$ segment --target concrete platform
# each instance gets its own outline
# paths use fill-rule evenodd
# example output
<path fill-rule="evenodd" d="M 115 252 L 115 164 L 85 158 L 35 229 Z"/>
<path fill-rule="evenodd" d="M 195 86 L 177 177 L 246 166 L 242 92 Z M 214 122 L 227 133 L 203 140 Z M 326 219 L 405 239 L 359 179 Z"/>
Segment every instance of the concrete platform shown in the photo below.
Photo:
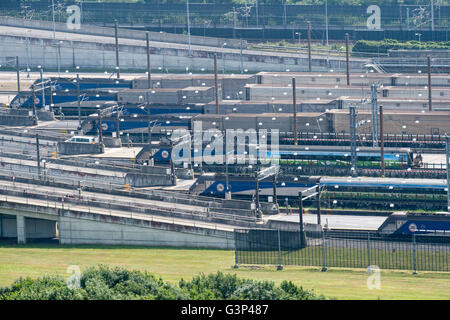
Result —
<path fill-rule="evenodd" d="M 338 229 L 342 229 L 377 230 L 381 225 L 388 217 L 371 216 L 337 215 L 331 215 L 321 214 L 321 225 L 329 228 Z M 286 214 L 281 214 L 273 216 L 268 216 L 264 217 L 264 221 L 273 220 L 294 222 L 298 223 L 299 219 L 298 210 L 296 213 L 294 208 L 292 215 Z M 312 224 L 317 223 L 317 216 L 314 214 L 304 214 L 303 217 L 304 222 Z"/>

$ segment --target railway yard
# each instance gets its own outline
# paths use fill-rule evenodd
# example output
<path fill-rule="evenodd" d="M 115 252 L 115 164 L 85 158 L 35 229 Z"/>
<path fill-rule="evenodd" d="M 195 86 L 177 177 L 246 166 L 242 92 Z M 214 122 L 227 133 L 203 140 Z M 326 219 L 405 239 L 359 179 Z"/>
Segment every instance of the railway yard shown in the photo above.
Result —
<path fill-rule="evenodd" d="M 150 82 L 146 76 L 123 73 L 120 79 L 93 73 L 65 74 L 63 78 L 52 72 L 43 74 L 42 79 L 33 72 L 23 81 L 19 93 L 14 73 L 2 72 L 2 98 L 5 103 L 0 119 L 1 185 L 3 196 L 10 202 L 30 197 L 55 208 L 74 207 L 92 213 L 113 215 L 126 206 L 138 217 L 143 212 L 153 219 L 172 219 L 171 224 L 186 227 L 189 218 L 199 227 L 225 231 L 237 226 L 265 227 L 271 221 L 298 221 L 299 193 L 305 195 L 305 213 L 311 213 L 305 221 L 310 225 L 319 218 L 328 228 L 377 230 L 388 215 L 396 211 L 425 212 L 446 211 L 447 201 L 446 142 L 450 113 L 447 95 L 448 75 L 433 74 L 434 110 L 430 110 L 427 94 L 427 77 L 419 75 L 362 73 L 351 74 L 350 85 L 335 84 L 346 81 L 346 74 L 271 72 L 244 75 L 218 74 L 219 96 L 215 102 L 214 74 L 152 74 Z M 174 143 L 171 135 L 177 130 L 184 129 L 193 134 L 196 123 L 200 123 L 204 134 L 209 131 L 223 133 L 232 130 L 268 132 L 268 142 L 279 138 L 277 172 L 262 178 L 255 179 L 269 165 L 242 163 L 223 164 L 226 158 L 222 148 L 215 150 L 220 163 L 205 163 L 191 144 L 189 163 L 176 164 L 172 157 Z M 374 136 L 373 123 L 379 124 L 383 120 L 383 151 L 380 135 Z M 15 231 L 5 231 L 10 219 L 3 215 L 3 236 L 11 236 Z M 351 133 L 350 108 L 355 108 L 355 134 Z M 374 116 L 374 103 L 384 107 L 382 120 L 377 108 Z M 200 148 L 210 147 L 207 141 Z M 90 240 L 69 239 L 82 242 Z"/>
<path fill-rule="evenodd" d="M 450 121 L 450 76 L 435 69 L 420 69 L 415 73 L 385 73 L 364 58 L 326 60 L 322 57 L 269 52 L 242 49 L 242 43 L 234 41 L 227 48 L 205 38 L 187 46 L 185 37 L 175 43 L 164 42 L 162 36 L 145 44 L 141 30 L 131 34 L 122 30 L 121 47 L 110 28 L 71 33 L 59 25 L 56 35 L 66 42 L 72 41 L 72 51 L 65 47 L 60 58 L 46 52 L 45 44 L 51 41 L 52 31 L 45 24 L 29 33 L 14 20 L 0 20 L 7 24 L 0 29 L 8 40 L 24 46 L 22 35 L 27 35 L 26 56 L 4 58 L 0 71 L 0 239 L 17 238 L 17 242 L 56 241 L 62 244 L 119 244 L 248 250 L 247 244 L 239 248 L 242 231 L 263 233 L 275 230 L 296 234 L 294 250 L 325 245 L 325 236 L 317 237 L 320 232 L 339 237 L 351 232 L 369 237 L 425 236 L 447 239 L 450 232 L 448 168 Z M 100 66 L 94 49 L 96 41 L 101 44 L 103 59 Z"/>
<path fill-rule="evenodd" d="M 178 300 L 172 305 L 160 304 L 166 317 L 224 318 L 228 316 L 277 318 L 288 309 L 279 300 L 398 299 L 449 299 L 450 293 L 450 46 L 448 39 L 450 6 L 448 1 L 386 1 L 378 4 L 365 1 L 181 0 L 0 0 L 0 250 L 0 300 L 142 300 L 154 310 L 160 300 Z"/>

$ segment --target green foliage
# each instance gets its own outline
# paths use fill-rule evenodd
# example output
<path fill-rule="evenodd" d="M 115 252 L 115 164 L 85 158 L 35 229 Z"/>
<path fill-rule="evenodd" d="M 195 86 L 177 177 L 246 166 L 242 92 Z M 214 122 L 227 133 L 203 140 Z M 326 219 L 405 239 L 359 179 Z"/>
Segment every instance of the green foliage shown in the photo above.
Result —
<path fill-rule="evenodd" d="M 179 288 L 164 282 L 145 272 L 135 271 L 130 271 L 118 268 L 111 269 L 105 266 L 100 266 L 97 268 L 88 268 L 81 276 L 80 283 L 80 287 L 71 289 L 67 285 L 63 278 L 55 276 L 47 276 L 33 280 L 29 278 L 16 280 L 11 287 L 0 289 L 0 300 L 107 300 L 150 299 L 154 300 L 177 299 L 183 299 L 187 297 Z"/>
<path fill-rule="evenodd" d="M 278 288 L 273 281 L 257 281 L 245 279 L 240 279 L 235 275 L 221 273 L 195 276 L 191 281 L 180 280 L 178 286 L 167 283 L 146 272 L 128 270 L 120 268 L 111 268 L 104 266 L 87 268 L 81 275 L 78 287 L 69 287 L 64 279 L 58 276 L 46 276 L 34 280 L 30 278 L 16 280 L 10 287 L 0 288 L 0 300 L 130 300 L 172 300 L 181 299 L 204 300 L 242 299 L 261 300 L 277 300 L 296 299 L 301 300 L 324 299 L 323 295 L 318 297 L 313 292 L 307 291 L 291 282 L 284 281 Z"/>
<path fill-rule="evenodd" d="M 77 300 L 82 299 L 83 295 L 82 293 L 68 288 L 62 277 L 57 277 L 43 276 L 45 277 L 34 280 L 30 278 L 21 278 L 16 281 L 8 288 L 0 289 L 0 300 Z"/>
<path fill-rule="evenodd" d="M 381 41 L 376 41 L 358 40 L 353 47 L 352 51 L 356 53 L 387 53 L 391 49 L 413 49 L 419 50 L 435 49 L 433 50 L 440 49 L 446 50 L 450 49 L 450 41 L 444 42 L 430 42 L 432 41 L 424 42 L 415 41 L 402 42 L 392 39 L 385 39 Z"/>
<path fill-rule="evenodd" d="M 206 275 L 202 274 L 193 278 L 192 281 L 188 282 L 182 279 L 179 283 L 180 288 L 189 294 L 190 299 L 194 300 L 198 299 L 202 300 L 207 299 L 217 299 L 224 300 L 228 299 L 253 300 L 280 300 L 297 299 L 302 300 L 323 299 L 323 296 L 317 297 L 313 292 L 307 291 L 291 282 L 284 281 L 279 287 L 276 287 L 274 282 L 268 281 L 257 281 L 246 279 L 240 279 L 235 275 L 219 273 Z"/>

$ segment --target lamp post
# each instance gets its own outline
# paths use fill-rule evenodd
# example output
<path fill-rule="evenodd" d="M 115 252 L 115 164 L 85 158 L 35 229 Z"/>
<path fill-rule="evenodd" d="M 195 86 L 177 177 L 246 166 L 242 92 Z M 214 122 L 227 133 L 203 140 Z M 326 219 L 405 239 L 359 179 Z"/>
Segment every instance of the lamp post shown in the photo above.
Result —
<path fill-rule="evenodd" d="M 118 31 L 118 21 L 116 20 L 114 21 L 115 35 L 115 43 L 116 61 L 116 69 L 117 79 L 120 79 L 120 73 L 119 54 L 119 50 Z"/>
<path fill-rule="evenodd" d="M 295 35 L 298 35 L 298 40 L 299 54 L 301 51 L 301 32 L 296 32 Z"/>
<path fill-rule="evenodd" d="M 55 9 L 54 0 L 52 0 L 52 13 L 53 29 L 53 42 L 55 45 L 56 41 L 56 34 L 55 17 Z"/>
<path fill-rule="evenodd" d="M 45 111 L 45 87 L 43 79 L 43 70 L 42 66 L 39 65 L 38 67 L 40 71 L 40 78 L 42 89 L 42 106 Z"/>
<path fill-rule="evenodd" d="M 187 0 L 186 5 L 186 14 L 187 20 L 188 38 L 188 52 L 189 58 L 191 55 L 191 43 L 190 26 L 190 22 L 189 5 L 189 0 Z"/>
<path fill-rule="evenodd" d="M 223 68 L 223 75 L 225 75 L 225 52 L 223 51 L 222 52 Z M 227 44 L 226 42 L 224 43 L 223 44 L 221 48 L 223 50 L 224 48 Z"/>
<path fill-rule="evenodd" d="M 96 105 L 98 112 L 98 117 L 99 137 L 100 153 L 103 153 L 104 151 L 103 139 L 103 135 L 102 130 L 103 130 L 102 121 L 102 112 L 101 107 L 100 105 Z"/>
<path fill-rule="evenodd" d="M 325 0 L 325 14 L 326 20 L 325 18 L 326 32 L 326 43 L 327 61 L 327 66 L 329 66 L 329 50 L 328 33 L 328 11 L 327 6 L 328 8 L 327 1 L 328 0 Z"/>
<path fill-rule="evenodd" d="M 419 50 L 421 50 L 421 35 L 423 34 L 419 33 L 415 33 L 415 36 L 418 36 L 419 40 Z"/>
<path fill-rule="evenodd" d="M 226 151 L 225 154 L 225 162 L 226 174 L 225 179 L 226 177 L 225 195 L 225 199 L 230 200 L 231 200 L 231 196 L 229 180 L 228 160 L 228 155 L 234 151 Z"/>
<path fill-rule="evenodd" d="M 20 73 L 19 62 L 19 58 L 20 57 L 16 56 L 16 64 L 17 80 L 17 93 L 20 97 L 20 90 L 21 92 L 20 83 Z"/>
<path fill-rule="evenodd" d="M 59 41 L 57 44 L 57 63 L 58 73 L 58 77 L 60 77 L 61 61 L 61 47 L 62 41 Z"/>

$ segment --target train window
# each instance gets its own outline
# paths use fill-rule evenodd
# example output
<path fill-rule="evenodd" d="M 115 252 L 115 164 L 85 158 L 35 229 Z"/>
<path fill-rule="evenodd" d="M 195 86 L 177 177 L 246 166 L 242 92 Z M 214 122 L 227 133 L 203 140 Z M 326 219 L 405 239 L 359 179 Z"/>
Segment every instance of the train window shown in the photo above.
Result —
<path fill-rule="evenodd" d="M 444 92 L 440 92 L 440 96 L 444 96 Z"/>
<path fill-rule="evenodd" d="M 396 107 L 400 107 L 400 103 L 396 103 Z"/>
<path fill-rule="evenodd" d="M 301 94 L 305 94 L 305 90 L 301 90 Z"/>
<path fill-rule="evenodd" d="M 342 80 L 340 78 L 336 78 L 336 82 L 340 82 Z M 450 81 L 449 82 L 450 84 Z"/>
<path fill-rule="evenodd" d="M 316 81 L 315 78 L 311 78 L 311 81 L 314 82 Z"/>

